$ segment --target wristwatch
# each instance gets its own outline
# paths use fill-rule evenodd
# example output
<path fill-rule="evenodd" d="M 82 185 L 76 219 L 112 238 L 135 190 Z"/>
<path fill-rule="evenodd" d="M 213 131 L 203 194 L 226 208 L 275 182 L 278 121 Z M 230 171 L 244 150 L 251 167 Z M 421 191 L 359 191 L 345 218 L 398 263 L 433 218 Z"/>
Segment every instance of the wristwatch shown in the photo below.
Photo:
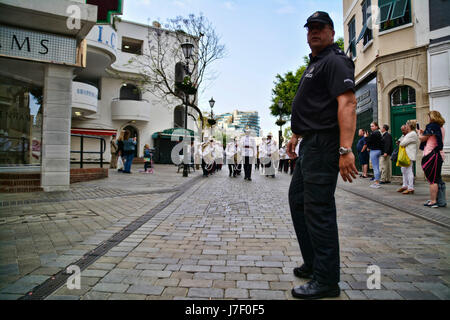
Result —
<path fill-rule="evenodd" d="M 339 150 L 340 155 L 344 155 L 352 152 L 352 149 L 350 148 L 340 147 Z"/>

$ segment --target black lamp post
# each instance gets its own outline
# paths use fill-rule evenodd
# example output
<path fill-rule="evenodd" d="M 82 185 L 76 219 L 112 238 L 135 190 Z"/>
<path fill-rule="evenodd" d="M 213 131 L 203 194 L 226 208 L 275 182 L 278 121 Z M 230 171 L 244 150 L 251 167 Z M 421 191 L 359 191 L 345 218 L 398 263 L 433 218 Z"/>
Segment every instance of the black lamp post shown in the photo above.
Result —
<path fill-rule="evenodd" d="M 278 103 L 278 105 L 280 113 L 279 124 L 280 124 L 279 137 L 279 147 L 280 149 L 283 141 L 282 132 L 282 126 L 281 124 L 283 120 L 282 119 L 282 110 L 284 103 L 282 100 L 279 100 Z"/>
<path fill-rule="evenodd" d="M 213 109 L 213 108 L 215 104 L 215 101 L 212 97 L 211 100 L 209 102 L 211 110 L 210 119 L 208 121 L 209 125 L 210 123 L 211 129 L 211 135 L 210 140 L 212 137 L 212 126 L 215 125 L 216 121 L 214 120 Z"/>
<path fill-rule="evenodd" d="M 190 142 L 188 146 L 186 139 L 187 141 L 187 130 L 188 110 L 189 98 L 189 94 L 186 89 L 184 93 L 185 103 L 185 115 L 184 119 L 185 137 L 185 141 L 183 153 L 184 157 L 183 166 L 183 177 L 188 177 L 188 166 L 187 161 L 191 160 L 187 158 L 188 152 L 188 147 L 190 148 Z M 189 60 L 191 57 L 194 46 L 192 43 L 188 42 L 188 39 L 186 39 L 186 42 L 182 43 L 181 46 L 186 62 L 185 63 L 185 67 L 186 75 L 190 77 L 191 74 L 189 68 Z"/>

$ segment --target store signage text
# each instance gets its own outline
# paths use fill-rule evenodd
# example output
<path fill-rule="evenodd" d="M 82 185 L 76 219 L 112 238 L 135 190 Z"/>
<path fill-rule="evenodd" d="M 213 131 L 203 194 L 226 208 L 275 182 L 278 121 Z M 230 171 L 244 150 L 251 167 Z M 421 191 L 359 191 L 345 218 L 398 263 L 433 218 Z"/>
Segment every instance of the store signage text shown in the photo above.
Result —
<path fill-rule="evenodd" d="M 53 34 L 49 34 L 6 26 L 0 25 L 0 55 L 25 59 L 45 61 L 54 63 L 71 64 L 76 64 L 76 54 L 77 46 L 76 39 Z"/>

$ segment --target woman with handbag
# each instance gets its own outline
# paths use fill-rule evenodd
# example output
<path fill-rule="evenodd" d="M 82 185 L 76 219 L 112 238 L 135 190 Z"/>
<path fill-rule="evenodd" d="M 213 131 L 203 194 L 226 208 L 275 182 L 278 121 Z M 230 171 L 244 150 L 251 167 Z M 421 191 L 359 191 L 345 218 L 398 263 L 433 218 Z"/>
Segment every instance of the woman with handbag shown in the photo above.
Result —
<path fill-rule="evenodd" d="M 445 155 L 443 151 L 443 143 L 445 136 L 445 131 L 443 127 L 445 121 L 438 111 L 431 111 L 429 114 L 430 123 L 426 126 L 425 130 L 418 130 L 419 134 L 419 139 L 421 142 L 420 148 L 423 152 L 422 166 L 425 175 L 430 185 L 430 200 L 425 203 L 424 206 L 435 208 L 439 207 L 437 203 L 438 184 L 441 180 L 442 165 L 445 158 Z"/>
<path fill-rule="evenodd" d="M 396 191 L 406 195 L 414 193 L 414 176 L 413 167 L 416 160 L 418 137 L 416 133 L 416 120 L 408 120 L 406 124 L 406 134 L 400 138 L 400 147 L 405 148 L 406 154 L 410 161 L 409 166 L 405 167 L 401 167 L 401 170 L 403 178 L 403 184 L 401 188 Z"/>

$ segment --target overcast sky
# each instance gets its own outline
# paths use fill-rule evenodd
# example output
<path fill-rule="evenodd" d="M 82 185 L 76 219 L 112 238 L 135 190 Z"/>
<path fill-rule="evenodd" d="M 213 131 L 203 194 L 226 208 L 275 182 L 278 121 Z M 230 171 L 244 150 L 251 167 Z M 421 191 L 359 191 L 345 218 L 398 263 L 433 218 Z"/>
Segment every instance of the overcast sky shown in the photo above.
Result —
<path fill-rule="evenodd" d="M 186 16 L 191 13 L 197 15 L 201 13 L 212 22 L 227 49 L 227 57 L 214 63 L 211 67 L 218 72 L 218 77 L 213 83 L 209 84 L 204 94 L 200 96 L 200 109 L 210 111 L 208 102 L 213 96 L 216 103 L 214 109 L 215 114 L 230 112 L 236 109 L 244 111 L 259 111 L 261 128 L 266 135 L 271 130 L 276 137 L 279 129 L 275 124 L 276 119 L 270 115 L 271 95 L 276 73 L 284 74 L 289 71 L 295 71 L 303 62 L 303 56 L 310 53 L 306 38 L 306 31 L 304 27 L 307 17 L 316 11 L 327 11 L 334 21 L 337 37 L 343 36 L 342 0 L 178 0 L 125 0 L 123 19 L 146 24 L 156 20 L 163 24 L 168 19 L 179 15 Z"/>

